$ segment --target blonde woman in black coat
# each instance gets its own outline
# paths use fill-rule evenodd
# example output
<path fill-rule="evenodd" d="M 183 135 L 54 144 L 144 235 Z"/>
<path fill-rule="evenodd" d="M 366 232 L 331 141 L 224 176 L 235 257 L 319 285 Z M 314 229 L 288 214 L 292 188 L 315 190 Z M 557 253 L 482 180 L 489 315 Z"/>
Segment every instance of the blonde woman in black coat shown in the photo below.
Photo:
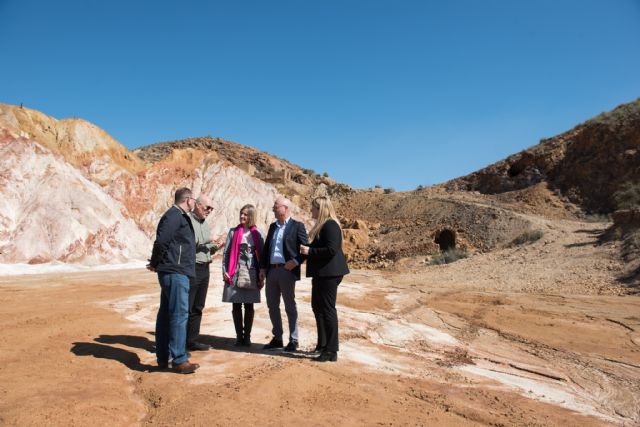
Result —
<path fill-rule="evenodd" d="M 349 271 L 342 248 L 342 232 L 333 205 L 328 197 L 317 197 L 312 202 L 311 215 L 316 221 L 308 236 L 311 241 L 309 246 L 300 245 L 300 253 L 306 256 L 307 263 L 306 276 L 312 278 L 312 307 L 316 320 L 318 336 L 316 351 L 322 353 L 313 360 L 321 362 L 337 362 L 337 353 L 339 349 L 338 328 L 338 318 L 336 308 L 337 289 L 342 279 Z"/>

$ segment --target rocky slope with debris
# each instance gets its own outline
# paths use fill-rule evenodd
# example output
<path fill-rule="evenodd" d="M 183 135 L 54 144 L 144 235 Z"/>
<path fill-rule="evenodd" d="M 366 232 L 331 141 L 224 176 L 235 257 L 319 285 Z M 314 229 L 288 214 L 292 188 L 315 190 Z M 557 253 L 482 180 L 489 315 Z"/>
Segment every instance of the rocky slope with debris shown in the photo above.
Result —
<path fill-rule="evenodd" d="M 539 144 L 471 174 L 442 184 L 444 188 L 455 191 L 477 191 L 484 194 L 504 194 L 510 191 L 515 198 L 517 191 L 522 191 L 544 182 L 559 197 L 565 198 L 588 212 L 601 213 L 609 213 L 616 209 L 612 195 L 628 182 L 640 182 L 640 98 L 630 103 L 621 105 L 609 112 L 605 112 L 566 132 L 554 137 L 542 140 Z"/>

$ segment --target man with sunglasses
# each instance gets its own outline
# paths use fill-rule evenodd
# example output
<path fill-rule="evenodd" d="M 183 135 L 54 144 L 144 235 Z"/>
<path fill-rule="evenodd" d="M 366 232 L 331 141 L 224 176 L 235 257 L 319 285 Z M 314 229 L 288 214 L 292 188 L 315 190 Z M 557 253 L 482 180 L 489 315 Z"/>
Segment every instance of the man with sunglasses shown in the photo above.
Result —
<path fill-rule="evenodd" d="M 190 278 L 189 297 L 189 315 L 187 329 L 187 349 L 191 351 L 205 351 L 209 349 L 209 345 L 198 342 L 202 317 L 202 312 L 204 308 L 209 284 L 209 266 L 211 262 L 211 257 L 220 247 L 222 243 L 214 241 L 206 220 L 208 216 L 213 210 L 212 201 L 205 195 L 200 195 L 195 201 L 195 205 L 193 211 L 189 213 L 189 218 L 194 230 L 196 245 L 195 276 Z"/>

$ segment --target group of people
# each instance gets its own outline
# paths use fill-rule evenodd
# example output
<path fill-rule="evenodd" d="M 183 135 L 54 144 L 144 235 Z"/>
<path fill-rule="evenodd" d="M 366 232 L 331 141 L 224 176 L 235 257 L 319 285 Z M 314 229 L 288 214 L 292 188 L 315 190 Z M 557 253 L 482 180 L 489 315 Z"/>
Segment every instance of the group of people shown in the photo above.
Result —
<path fill-rule="evenodd" d="M 328 197 L 316 197 L 311 204 L 311 214 L 315 222 L 308 235 L 303 223 L 291 218 L 291 202 L 285 197 L 278 197 L 272 206 L 275 220 L 270 226 L 265 239 L 256 226 L 256 207 L 248 203 L 240 209 L 238 225 L 230 229 L 225 239 L 217 238 L 211 234 L 206 218 L 213 210 L 211 200 L 204 195 L 194 198 L 190 188 L 180 188 L 175 192 L 174 205 L 166 211 L 159 221 L 152 253 L 147 269 L 157 273 L 161 289 L 161 296 L 156 325 L 156 352 L 158 367 L 184 374 L 193 373 L 199 368 L 198 364 L 189 362 L 190 351 L 209 350 L 210 346 L 198 341 L 202 316 L 209 284 L 209 266 L 213 254 L 223 246 L 222 268 L 223 282 L 222 302 L 232 303 L 232 314 L 236 335 L 235 346 L 250 346 L 255 303 L 260 303 L 261 291 L 264 286 L 273 338 L 262 347 L 266 350 L 283 348 L 288 352 L 298 351 L 298 315 L 295 297 L 295 285 L 301 276 L 301 264 L 307 261 L 306 276 L 312 278 L 312 307 L 317 327 L 317 341 L 314 360 L 320 362 L 337 361 L 339 346 L 336 304 L 337 289 L 342 279 L 349 271 L 342 248 L 342 232 L 333 205 Z M 289 324 L 288 345 L 284 346 L 284 333 L 280 307 L 282 299 Z"/>

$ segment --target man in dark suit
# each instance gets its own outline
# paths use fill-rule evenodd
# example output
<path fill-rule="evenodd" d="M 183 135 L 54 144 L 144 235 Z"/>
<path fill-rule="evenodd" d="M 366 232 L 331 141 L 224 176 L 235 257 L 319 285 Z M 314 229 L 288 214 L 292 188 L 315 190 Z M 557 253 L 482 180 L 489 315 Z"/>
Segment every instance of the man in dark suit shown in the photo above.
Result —
<path fill-rule="evenodd" d="M 297 309 L 295 299 L 295 282 L 300 279 L 300 266 L 302 259 L 299 250 L 300 245 L 308 245 L 308 237 L 304 224 L 291 218 L 290 213 L 291 204 L 289 200 L 280 196 L 274 203 L 273 210 L 276 220 L 269 229 L 261 257 L 265 261 L 260 271 L 260 280 L 266 279 L 266 296 L 272 328 L 273 338 L 264 348 L 271 349 L 283 347 L 283 329 L 280 308 L 280 297 L 284 302 L 289 328 L 289 342 L 284 351 L 295 351 L 298 347 Z"/>

